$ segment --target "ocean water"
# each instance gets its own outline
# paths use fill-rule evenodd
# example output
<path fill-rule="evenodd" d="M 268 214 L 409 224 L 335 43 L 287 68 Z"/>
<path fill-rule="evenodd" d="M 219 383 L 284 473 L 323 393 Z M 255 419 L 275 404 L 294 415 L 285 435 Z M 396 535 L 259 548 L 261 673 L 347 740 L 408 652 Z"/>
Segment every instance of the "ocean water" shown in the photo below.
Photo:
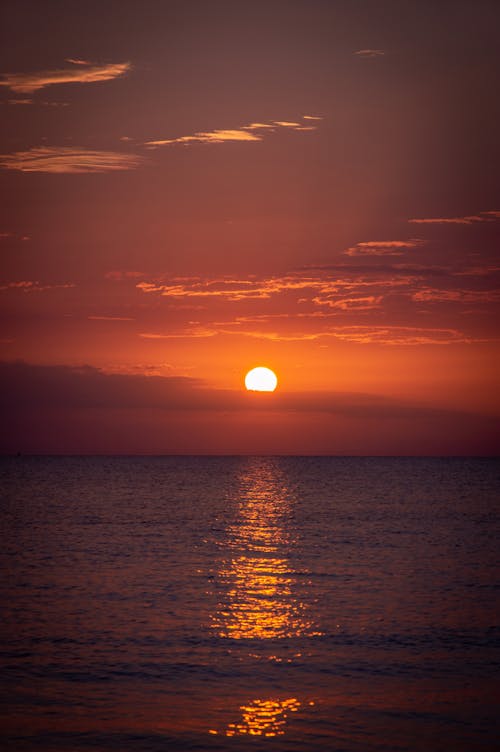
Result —
<path fill-rule="evenodd" d="M 1 460 L 2 494 L 1 748 L 5 750 L 174 752 L 178 750 L 314 752 L 321 750 L 356 752 L 412 750 L 453 752 L 497 749 L 499 650 L 499 461 L 491 459 L 232 457 L 14 457 Z"/>

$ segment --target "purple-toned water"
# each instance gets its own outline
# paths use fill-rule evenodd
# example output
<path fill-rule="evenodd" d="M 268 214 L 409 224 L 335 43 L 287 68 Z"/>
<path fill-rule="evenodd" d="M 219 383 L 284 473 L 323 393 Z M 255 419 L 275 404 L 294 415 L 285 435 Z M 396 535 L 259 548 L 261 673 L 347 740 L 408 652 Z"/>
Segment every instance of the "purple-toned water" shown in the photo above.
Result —
<path fill-rule="evenodd" d="M 364 752 L 375 750 L 467 751 L 496 749 L 498 683 L 499 461 L 490 459 L 334 458 L 263 457 L 3 458 L 2 462 L 2 718 L 3 750 L 95 751 L 260 750 Z"/>

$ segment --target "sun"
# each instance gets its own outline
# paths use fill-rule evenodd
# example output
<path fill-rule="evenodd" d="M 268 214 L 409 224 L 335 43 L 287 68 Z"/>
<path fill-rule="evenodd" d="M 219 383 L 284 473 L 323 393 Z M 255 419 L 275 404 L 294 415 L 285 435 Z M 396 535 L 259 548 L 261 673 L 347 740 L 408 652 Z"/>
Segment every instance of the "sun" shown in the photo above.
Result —
<path fill-rule="evenodd" d="M 255 367 L 248 372 L 245 377 L 245 386 L 247 390 L 251 391 L 268 392 L 272 392 L 276 389 L 278 381 L 275 373 L 270 369 L 266 367 Z"/>

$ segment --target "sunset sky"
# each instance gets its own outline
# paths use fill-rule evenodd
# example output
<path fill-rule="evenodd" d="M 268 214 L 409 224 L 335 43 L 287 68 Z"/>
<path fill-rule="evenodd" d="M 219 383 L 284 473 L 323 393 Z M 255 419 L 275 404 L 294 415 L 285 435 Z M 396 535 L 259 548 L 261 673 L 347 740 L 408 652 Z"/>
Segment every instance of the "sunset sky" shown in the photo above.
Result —
<path fill-rule="evenodd" d="M 500 155 L 498 94 L 500 7 L 496 0 L 424 2 L 349 0 L 271 0 L 267 2 L 95 0 L 84 2 L 5 0 L 0 11 L 0 220 L 1 392 L 6 425 L 0 448 L 6 452 L 80 453 L 497 454 L 499 449 Z M 244 373 L 257 364 L 271 367 L 280 378 L 274 395 L 245 393 Z"/>

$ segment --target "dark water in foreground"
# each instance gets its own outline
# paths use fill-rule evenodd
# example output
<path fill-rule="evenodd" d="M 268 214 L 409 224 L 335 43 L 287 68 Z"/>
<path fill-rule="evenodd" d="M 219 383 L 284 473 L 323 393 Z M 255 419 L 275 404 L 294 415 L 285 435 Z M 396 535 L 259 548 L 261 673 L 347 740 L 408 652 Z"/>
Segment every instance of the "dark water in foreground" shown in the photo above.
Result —
<path fill-rule="evenodd" d="M 2 677 L 2 749 L 57 751 L 284 750 L 292 752 L 398 750 L 449 751 L 496 750 L 499 664 L 498 587 L 500 529 L 498 519 L 499 461 L 485 459 L 235 458 L 12 458 L 2 460 Z"/>

